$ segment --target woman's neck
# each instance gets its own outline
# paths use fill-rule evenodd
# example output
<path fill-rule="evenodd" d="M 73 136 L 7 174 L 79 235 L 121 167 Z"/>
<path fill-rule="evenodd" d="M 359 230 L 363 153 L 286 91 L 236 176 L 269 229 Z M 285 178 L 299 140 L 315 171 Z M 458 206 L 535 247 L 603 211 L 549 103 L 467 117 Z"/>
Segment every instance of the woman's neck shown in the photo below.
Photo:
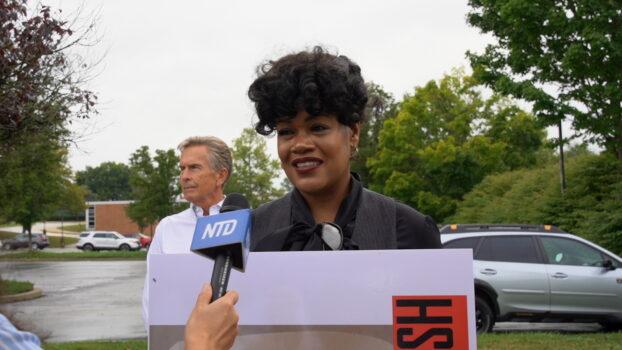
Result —
<path fill-rule="evenodd" d="M 329 191 L 325 191 L 321 193 L 306 193 L 300 192 L 307 203 L 316 223 L 327 222 L 331 222 L 335 221 L 339 209 L 343 200 L 346 198 L 350 191 L 351 185 L 351 180 L 349 176 L 346 181 L 339 184 Z"/>

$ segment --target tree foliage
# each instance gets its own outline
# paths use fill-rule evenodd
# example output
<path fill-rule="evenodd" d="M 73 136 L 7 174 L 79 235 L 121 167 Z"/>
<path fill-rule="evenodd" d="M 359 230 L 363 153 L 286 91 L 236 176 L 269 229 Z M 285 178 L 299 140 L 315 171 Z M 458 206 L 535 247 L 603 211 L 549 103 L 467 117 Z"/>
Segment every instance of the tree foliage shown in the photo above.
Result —
<path fill-rule="evenodd" d="M 0 5 L 0 156 L 9 152 L 15 148 L 20 137 L 34 133 L 47 135 L 48 139 L 66 141 L 72 139 L 67 124 L 74 118 L 86 118 L 94 114 L 95 94 L 83 87 L 87 65 L 76 56 L 67 54 L 68 49 L 83 42 L 92 28 L 92 24 L 84 31 L 76 35 L 66 22 L 56 17 L 48 6 L 38 5 L 33 12 L 28 9 L 26 0 L 4 0 Z"/>
<path fill-rule="evenodd" d="M 364 185 L 368 185 L 372 178 L 367 163 L 369 158 L 376 154 L 378 147 L 378 139 L 381 128 L 382 129 L 385 120 L 394 117 L 397 113 L 397 104 L 391 94 L 383 90 L 380 85 L 371 82 L 367 84 L 368 99 L 369 98 L 366 108 L 365 113 L 367 120 L 363 124 L 361 130 L 358 149 L 358 153 L 351 162 L 351 170 L 359 174 Z"/>
<path fill-rule="evenodd" d="M 28 141 L 20 143 L 16 149 L 0 159 L 0 202 L 0 212 L 4 218 L 18 223 L 23 226 L 24 230 L 30 232 L 32 225 L 36 222 L 44 219 L 58 209 L 73 211 L 84 210 L 84 191 L 71 181 L 71 171 L 67 165 L 67 149 L 57 143 L 39 137 L 31 136 Z"/>
<path fill-rule="evenodd" d="M 505 99 L 495 96 L 486 99 L 481 96 L 474 80 L 458 70 L 451 75 L 446 75 L 439 82 L 431 81 L 424 86 L 416 88 L 414 95 L 405 97 L 400 105 L 397 117 L 386 120 L 380 135 L 378 151 L 368 162 L 373 176 L 372 189 L 399 199 L 433 217 L 439 222 L 453 213 L 459 200 L 487 175 L 492 173 L 534 165 L 545 136 L 544 130 L 536 125 L 534 118 Z"/>
<path fill-rule="evenodd" d="M 622 7 L 619 1 L 601 0 L 469 0 L 471 10 L 467 17 L 470 24 L 496 37 L 498 43 L 489 45 L 482 54 L 468 53 L 476 77 L 500 93 L 533 102 L 533 112 L 545 125 L 555 125 L 564 118 L 571 118 L 574 128 L 622 159 L 622 52 Z"/>
<path fill-rule="evenodd" d="M 180 210 L 183 205 L 176 202 L 181 191 L 178 182 L 179 169 L 178 168 L 179 160 L 173 149 L 165 150 L 156 150 L 152 159 L 148 146 L 142 146 L 131 155 L 130 162 L 130 175 L 129 179 L 134 201 L 127 207 L 127 214 L 142 229 Z"/>
<path fill-rule="evenodd" d="M 84 206 L 84 191 L 71 182 L 69 169 L 67 165 L 67 145 L 74 140 L 68 125 L 77 118 L 86 118 L 94 115 L 95 94 L 84 87 L 89 68 L 78 54 L 69 54 L 70 48 L 87 42 L 93 26 L 93 22 L 78 33 L 74 32 L 69 23 L 62 19 L 48 7 L 40 4 L 31 9 L 26 0 L 0 0 L 0 199 L 0 214 L 7 219 L 18 222 L 29 232 L 33 223 L 46 218 L 55 210 L 79 212 Z"/>
<path fill-rule="evenodd" d="M 88 189 L 87 199 L 93 201 L 122 200 L 127 200 L 132 199 L 132 189 L 130 185 L 130 169 L 125 163 L 105 162 L 95 167 L 87 166 L 85 170 L 76 172 L 76 183 Z"/>
<path fill-rule="evenodd" d="M 233 171 L 225 187 L 225 193 L 231 193 L 235 192 L 244 194 L 249 201 L 252 207 L 256 208 L 260 204 L 264 203 L 282 196 L 284 192 L 282 188 L 275 186 L 274 180 L 279 178 L 279 162 L 270 158 L 267 152 L 266 143 L 265 139 L 260 136 L 251 128 L 245 128 L 240 136 L 234 140 L 232 149 L 233 161 Z"/>
<path fill-rule="evenodd" d="M 555 163 L 542 168 L 518 170 L 489 176 L 464 197 L 464 201 L 459 204 L 457 213 L 449 220 L 460 223 L 507 223 L 554 224 L 569 232 L 574 233 L 593 241 L 619 254 L 622 253 L 622 164 L 610 154 L 595 155 L 579 151 L 575 157 L 569 158 L 567 166 L 567 188 L 563 196 L 559 191 L 559 173 Z"/>

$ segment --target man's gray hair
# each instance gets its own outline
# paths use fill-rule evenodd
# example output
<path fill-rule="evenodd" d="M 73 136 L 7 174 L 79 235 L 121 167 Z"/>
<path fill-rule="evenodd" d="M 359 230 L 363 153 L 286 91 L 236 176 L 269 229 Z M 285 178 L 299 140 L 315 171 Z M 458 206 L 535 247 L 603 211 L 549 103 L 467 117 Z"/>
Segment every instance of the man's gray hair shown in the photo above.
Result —
<path fill-rule="evenodd" d="M 206 146 L 210 152 L 208 154 L 208 160 L 213 171 L 217 171 L 224 168 L 228 173 L 225 183 L 231 175 L 232 171 L 232 156 L 229 147 L 219 138 L 212 136 L 194 136 L 186 139 L 179 144 L 177 148 L 182 153 L 187 147 L 196 146 Z"/>

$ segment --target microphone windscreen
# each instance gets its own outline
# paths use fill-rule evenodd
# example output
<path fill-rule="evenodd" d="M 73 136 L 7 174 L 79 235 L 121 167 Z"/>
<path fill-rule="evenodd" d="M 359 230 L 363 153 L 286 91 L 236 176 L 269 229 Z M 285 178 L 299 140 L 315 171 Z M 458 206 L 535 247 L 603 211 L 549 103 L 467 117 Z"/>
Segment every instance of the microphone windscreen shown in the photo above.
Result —
<path fill-rule="evenodd" d="M 226 196 L 220 211 L 222 213 L 243 209 L 247 209 L 250 208 L 250 204 L 243 194 L 236 193 L 231 193 Z"/>

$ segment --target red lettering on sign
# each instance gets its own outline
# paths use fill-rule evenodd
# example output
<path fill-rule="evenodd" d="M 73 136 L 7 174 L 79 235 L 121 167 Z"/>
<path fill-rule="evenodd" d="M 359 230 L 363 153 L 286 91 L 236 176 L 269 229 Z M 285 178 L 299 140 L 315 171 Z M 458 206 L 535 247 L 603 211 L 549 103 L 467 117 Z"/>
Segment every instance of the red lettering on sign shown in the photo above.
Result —
<path fill-rule="evenodd" d="M 469 346 L 466 295 L 456 296 L 393 296 L 393 338 L 394 350 L 411 349 L 423 350 L 446 349 L 467 350 Z"/>

